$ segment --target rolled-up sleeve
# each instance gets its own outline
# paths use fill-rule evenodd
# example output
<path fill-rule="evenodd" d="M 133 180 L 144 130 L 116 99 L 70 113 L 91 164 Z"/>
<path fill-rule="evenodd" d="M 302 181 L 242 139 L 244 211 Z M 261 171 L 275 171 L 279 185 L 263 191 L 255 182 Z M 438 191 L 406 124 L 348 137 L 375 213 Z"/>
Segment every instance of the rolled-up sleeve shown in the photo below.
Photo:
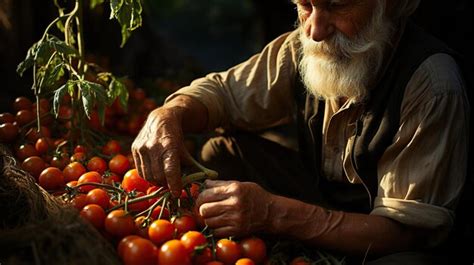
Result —
<path fill-rule="evenodd" d="M 407 87 L 402 107 L 400 128 L 395 137 L 394 142 L 385 152 L 378 164 L 379 186 L 378 194 L 371 214 L 379 215 L 388 217 L 408 225 L 432 229 L 438 232 L 433 234 L 431 243 L 435 244 L 446 236 L 454 221 L 454 211 L 462 189 L 466 176 L 468 144 L 469 108 L 462 78 L 453 58 L 445 54 L 437 54 L 430 57 L 420 66 L 411 79 Z"/>
<path fill-rule="evenodd" d="M 244 128 L 248 130 L 258 130 L 283 123 L 291 119 L 294 102 L 292 95 L 296 72 L 297 64 L 298 40 L 296 31 L 280 36 L 266 46 L 260 53 L 253 56 L 244 62 L 223 72 L 209 74 L 192 82 L 189 86 L 182 88 L 167 98 L 167 102 L 178 95 L 187 95 L 195 98 L 203 103 L 208 109 L 209 119 L 208 128 L 213 129 L 217 127 L 229 127 Z"/>

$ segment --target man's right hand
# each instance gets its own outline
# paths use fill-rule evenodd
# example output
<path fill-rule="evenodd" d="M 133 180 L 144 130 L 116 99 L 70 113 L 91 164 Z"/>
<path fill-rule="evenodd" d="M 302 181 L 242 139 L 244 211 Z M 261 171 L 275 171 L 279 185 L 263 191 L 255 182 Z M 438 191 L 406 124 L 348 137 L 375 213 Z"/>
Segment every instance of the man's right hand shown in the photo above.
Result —
<path fill-rule="evenodd" d="M 183 131 L 196 132 L 204 130 L 206 127 L 208 116 L 206 107 L 200 102 L 190 97 L 181 95 L 174 98 L 161 107 L 156 109 L 150 113 L 145 123 L 132 145 L 132 152 L 137 169 L 142 177 L 151 182 L 164 186 L 168 186 L 173 195 L 180 196 L 182 188 L 181 171 L 181 162 L 187 157 L 184 142 Z"/>
<path fill-rule="evenodd" d="M 175 107 L 169 107 L 163 106 L 151 112 L 146 121 L 132 145 L 132 152 L 137 169 L 142 177 L 150 182 L 164 186 L 167 184 L 171 191 L 175 195 L 180 194 L 182 189 L 180 163 L 183 152 L 186 152 L 183 142 L 182 119 L 181 111 Z"/>

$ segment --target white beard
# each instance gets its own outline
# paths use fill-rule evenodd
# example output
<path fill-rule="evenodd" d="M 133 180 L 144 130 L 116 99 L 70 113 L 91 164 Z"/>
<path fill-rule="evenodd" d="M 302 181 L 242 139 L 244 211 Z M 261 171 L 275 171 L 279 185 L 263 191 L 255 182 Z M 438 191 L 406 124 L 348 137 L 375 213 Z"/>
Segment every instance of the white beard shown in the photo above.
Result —
<path fill-rule="evenodd" d="M 392 24 L 384 15 L 385 0 L 378 3 L 371 20 L 362 32 L 352 41 L 339 32 L 335 32 L 333 36 L 329 39 L 321 42 L 316 42 L 306 37 L 301 25 L 299 26 L 300 34 L 300 40 L 302 44 L 302 57 L 299 66 L 300 74 L 308 92 L 319 98 L 326 99 L 336 99 L 343 98 L 352 99 L 359 102 L 365 99 L 368 94 L 368 84 L 376 75 L 380 69 L 383 59 L 384 51 L 392 35 Z"/>

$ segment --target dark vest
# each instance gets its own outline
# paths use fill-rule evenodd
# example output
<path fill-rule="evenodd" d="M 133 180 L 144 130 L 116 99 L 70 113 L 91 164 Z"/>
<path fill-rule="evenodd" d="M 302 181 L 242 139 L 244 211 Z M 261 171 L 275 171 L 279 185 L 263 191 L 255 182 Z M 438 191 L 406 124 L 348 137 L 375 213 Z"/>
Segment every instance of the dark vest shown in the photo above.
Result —
<path fill-rule="evenodd" d="M 351 157 L 354 166 L 365 185 L 335 182 L 328 181 L 320 172 L 321 164 L 321 156 L 322 124 L 324 108 L 324 101 L 317 99 L 305 92 L 300 80 L 298 80 L 296 97 L 298 110 L 297 117 L 300 154 L 307 168 L 317 179 L 317 184 L 324 201 L 333 208 L 341 210 L 367 213 L 371 211 L 374 199 L 377 194 L 378 181 L 377 174 L 377 163 L 388 146 L 393 143 L 393 138 L 399 128 L 401 103 L 403 99 L 405 88 L 413 74 L 423 61 L 433 54 L 440 53 L 455 54 L 444 43 L 428 34 L 413 24 L 408 22 L 394 53 L 383 75 L 372 90 L 368 100 L 363 103 L 363 112 L 358 118 L 354 127 L 355 140 Z M 346 201 L 336 200 L 330 194 L 338 193 L 351 194 L 346 198 L 352 198 Z"/>

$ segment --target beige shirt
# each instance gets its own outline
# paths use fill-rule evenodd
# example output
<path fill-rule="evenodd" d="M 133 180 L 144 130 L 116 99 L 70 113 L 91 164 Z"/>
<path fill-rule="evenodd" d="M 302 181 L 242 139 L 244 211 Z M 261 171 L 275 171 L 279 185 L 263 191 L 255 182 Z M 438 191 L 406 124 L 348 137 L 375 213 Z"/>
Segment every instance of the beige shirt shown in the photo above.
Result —
<path fill-rule="evenodd" d="M 401 121 L 399 130 L 378 164 L 379 187 L 372 214 L 385 216 L 409 225 L 436 229 L 440 232 L 436 237 L 443 237 L 453 223 L 453 210 L 465 179 L 465 171 L 467 160 L 469 114 L 467 101 L 463 88 L 463 82 L 456 64 L 451 56 L 444 54 L 435 54 L 422 63 L 408 83 L 402 105 Z M 296 74 L 299 43 L 296 31 L 282 35 L 266 46 L 263 50 L 246 61 L 224 72 L 210 74 L 203 78 L 198 79 L 169 97 L 168 100 L 179 94 L 186 94 L 199 100 L 209 109 L 209 121 L 208 128 L 212 129 L 220 126 L 243 128 L 250 130 L 258 130 L 286 123 L 292 119 L 295 105 L 292 89 Z M 361 178 L 356 174 L 348 156 L 350 152 L 352 137 L 352 130 L 349 125 L 357 113 L 357 105 L 350 101 L 341 106 L 336 101 L 328 101 L 326 105 L 323 129 L 323 171 L 329 179 L 361 183 Z"/>

